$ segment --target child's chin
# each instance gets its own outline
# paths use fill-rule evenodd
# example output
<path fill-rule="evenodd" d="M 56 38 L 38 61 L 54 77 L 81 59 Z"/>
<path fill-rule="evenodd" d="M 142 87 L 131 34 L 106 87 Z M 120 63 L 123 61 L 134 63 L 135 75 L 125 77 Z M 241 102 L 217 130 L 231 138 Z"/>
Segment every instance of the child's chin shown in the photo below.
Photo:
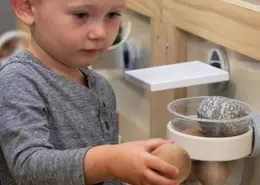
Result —
<path fill-rule="evenodd" d="M 80 60 L 81 61 L 77 63 L 77 67 L 79 68 L 83 68 L 91 66 L 94 62 L 96 58 L 91 59 L 89 58 L 85 59 L 84 61 L 84 59 Z"/>

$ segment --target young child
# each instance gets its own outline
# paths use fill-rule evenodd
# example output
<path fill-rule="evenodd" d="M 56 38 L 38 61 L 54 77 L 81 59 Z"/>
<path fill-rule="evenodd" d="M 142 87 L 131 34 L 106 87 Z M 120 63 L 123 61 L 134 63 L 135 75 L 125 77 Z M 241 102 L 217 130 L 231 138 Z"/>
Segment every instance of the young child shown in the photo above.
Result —
<path fill-rule="evenodd" d="M 117 34 L 120 22 L 120 16 L 126 4 L 126 0 L 12 0 L 13 7 L 18 18 L 24 23 L 30 27 L 32 38 L 31 42 L 27 50 L 18 53 L 5 61 L 0 70 L 0 106 L 1 110 L 0 117 L 0 185 L 76 185 L 93 184 L 118 185 L 124 182 L 135 185 L 176 185 L 180 183 L 176 180 L 172 180 L 160 175 L 157 172 L 175 175 L 179 172 L 175 167 L 150 154 L 152 150 L 165 143 L 170 142 L 162 139 L 154 139 L 118 144 L 118 120 L 116 110 L 116 102 L 114 93 L 109 83 L 100 76 L 87 68 L 93 62 L 95 58 L 112 44 Z"/>

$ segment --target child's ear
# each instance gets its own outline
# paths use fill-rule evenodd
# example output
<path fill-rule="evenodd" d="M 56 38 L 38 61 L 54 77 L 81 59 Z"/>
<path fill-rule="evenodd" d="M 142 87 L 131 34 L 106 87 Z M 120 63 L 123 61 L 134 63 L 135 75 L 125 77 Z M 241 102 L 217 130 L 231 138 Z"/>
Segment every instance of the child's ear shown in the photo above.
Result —
<path fill-rule="evenodd" d="M 31 26 L 34 22 L 34 16 L 32 0 L 11 0 L 12 4 L 12 6 L 16 15 L 21 21 L 22 22 L 26 25 Z"/>

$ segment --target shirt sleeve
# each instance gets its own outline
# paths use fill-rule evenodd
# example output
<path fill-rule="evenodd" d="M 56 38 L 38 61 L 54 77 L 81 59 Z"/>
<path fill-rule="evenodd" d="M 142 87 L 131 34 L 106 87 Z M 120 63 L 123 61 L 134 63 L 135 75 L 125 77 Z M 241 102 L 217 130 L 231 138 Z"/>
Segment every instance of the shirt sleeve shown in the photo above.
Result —
<path fill-rule="evenodd" d="M 0 129 L 0 145 L 9 169 L 17 184 L 22 185 L 85 185 L 84 176 L 83 163 L 84 157 L 89 148 L 76 149 L 72 150 L 58 150 L 49 142 L 50 134 L 46 117 L 47 113 L 46 106 L 43 100 L 43 96 L 37 89 L 37 84 L 35 84 L 35 80 L 31 79 L 26 73 L 32 73 L 29 71 L 24 70 L 26 66 L 20 65 L 18 72 L 11 72 L 13 71 L 17 71 L 17 68 L 3 69 L 0 74 Z"/>

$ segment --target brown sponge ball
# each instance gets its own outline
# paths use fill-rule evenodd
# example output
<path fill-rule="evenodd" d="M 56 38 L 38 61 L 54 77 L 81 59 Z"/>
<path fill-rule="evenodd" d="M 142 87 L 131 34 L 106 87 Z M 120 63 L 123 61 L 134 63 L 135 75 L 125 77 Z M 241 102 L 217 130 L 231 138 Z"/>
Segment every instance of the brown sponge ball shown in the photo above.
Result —
<path fill-rule="evenodd" d="M 152 154 L 169 163 L 175 166 L 179 171 L 178 177 L 169 177 L 168 175 L 164 175 L 167 176 L 169 178 L 177 179 L 181 182 L 183 182 L 189 175 L 191 171 L 192 163 L 189 155 L 186 150 L 182 148 L 182 147 L 175 143 L 172 144 L 168 143 L 170 144 L 165 144 L 159 147 L 152 152 Z M 165 174 L 160 174 L 163 175 Z"/>

